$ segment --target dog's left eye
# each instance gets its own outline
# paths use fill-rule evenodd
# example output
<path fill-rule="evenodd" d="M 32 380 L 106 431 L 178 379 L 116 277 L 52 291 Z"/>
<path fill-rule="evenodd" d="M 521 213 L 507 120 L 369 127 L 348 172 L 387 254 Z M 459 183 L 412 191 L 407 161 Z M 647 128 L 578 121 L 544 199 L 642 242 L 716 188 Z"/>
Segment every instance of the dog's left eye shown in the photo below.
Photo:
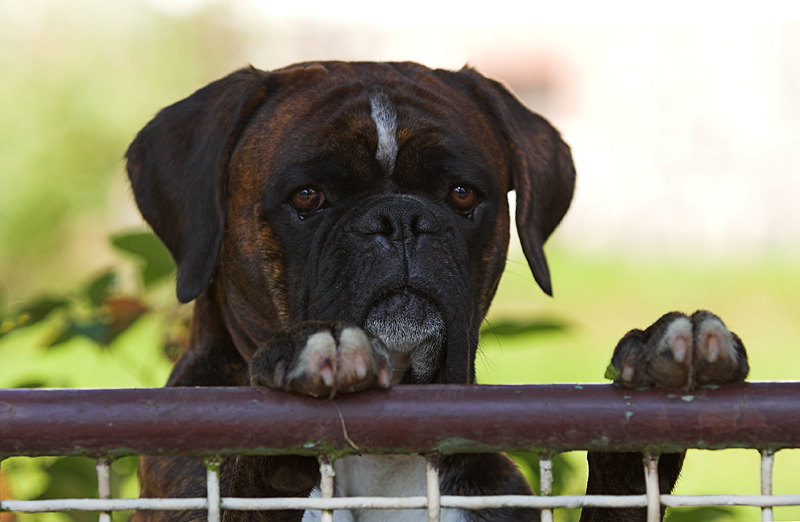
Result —
<path fill-rule="evenodd" d="M 302 217 L 309 215 L 321 209 L 324 203 L 325 199 L 323 192 L 310 188 L 304 188 L 294 193 L 291 200 L 292 206 L 297 210 L 298 214 Z"/>
<path fill-rule="evenodd" d="M 461 185 L 453 188 L 449 194 L 449 198 L 454 207 L 461 213 L 468 214 L 472 212 L 480 201 L 479 197 L 475 190 L 466 186 Z"/>

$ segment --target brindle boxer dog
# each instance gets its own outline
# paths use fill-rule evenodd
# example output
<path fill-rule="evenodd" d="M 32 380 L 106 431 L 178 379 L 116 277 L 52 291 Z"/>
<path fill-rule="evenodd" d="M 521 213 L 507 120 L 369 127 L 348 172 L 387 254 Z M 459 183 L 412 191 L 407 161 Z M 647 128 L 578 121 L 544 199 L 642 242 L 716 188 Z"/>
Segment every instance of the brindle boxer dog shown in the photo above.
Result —
<path fill-rule="evenodd" d="M 176 365 L 167 386 L 262 386 L 321 397 L 395 384 L 472 383 L 479 330 L 503 271 L 509 239 L 508 191 L 516 191 L 516 220 L 522 246 L 537 283 L 549 295 L 552 287 L 542 245 L 568 210 L 576 178 L 569 148 L 549 123 L 526 108 L 503 87 L 472 70 L 431 70 L 413 63 L 327 63 L 300 64 L 272 72 L 243 68 L 161 111 L 139 134 L 127 152 L 128 170 L 139 209 L 177 262 L 177 295 L 182 302 L 195 301 L 190 347 Z M 743 380 L 748 368 L 742 342 L 708 311 L 691 315 L 669 313 L 648 329 L 628 332 L 612 356 L 622 385 L 689 389 L 699 384 Z M 249 456 L 226 459 L 221 470 L 223 496 L 311 495 L 320 478 L 315 458 Z M 424 461 L 416 456 L 360 456 L 337 460 L 337 492 L 346 495 L 424 495 Z M 441 486 L 444 494 L 532 494 L 529 486 L 510 460 L 502 454 L 441 456 Z M 148 457 L 141 460 L 142 497 L 204 496 L 204 467 L 197 457 Z M 631 494 L 644 492 L 641 455 L 591 453 L 588 494 Z M 497 509 L 478 511 L 443 510 L 445 521 L 526 521 L 540 518 L 534 509 Z M 335 520 L 426 521 L 425 511 L 336 511 Z M 313 521 L 315 513 L 226 511 L 224 520 Z M 582 520 L 644 520 L 644 510 L 584 510 Z M 676 454 L 661 458 L 661 489 L 672 489 L 684 456 Z M 192 520 L 205 518 L 205 512 L 138 512 L 134 520 Z"/>

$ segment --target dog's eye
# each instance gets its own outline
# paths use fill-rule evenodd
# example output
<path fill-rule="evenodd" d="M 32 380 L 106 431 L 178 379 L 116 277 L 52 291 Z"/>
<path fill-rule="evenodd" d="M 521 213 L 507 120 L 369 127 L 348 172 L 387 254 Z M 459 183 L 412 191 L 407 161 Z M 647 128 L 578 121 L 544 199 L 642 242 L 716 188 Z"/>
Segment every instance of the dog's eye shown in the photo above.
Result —
<path fill-rule="evenodd" d="M 452 189 L 449 195 L 450 200 L 454 207 L 461 213 L 468 214 L 472 212 L 479 202 L 479 197 L 475 190 L 465 186 L 457 186 Z"/>
<path fill-rule="evenodd" d="M 307 216 L 321 209 L 325 199 L 323 192 L 310 188 L 304 188 L 294 193 L 291 200 L 291 204 L 297 211 L 300 216 Z"/>

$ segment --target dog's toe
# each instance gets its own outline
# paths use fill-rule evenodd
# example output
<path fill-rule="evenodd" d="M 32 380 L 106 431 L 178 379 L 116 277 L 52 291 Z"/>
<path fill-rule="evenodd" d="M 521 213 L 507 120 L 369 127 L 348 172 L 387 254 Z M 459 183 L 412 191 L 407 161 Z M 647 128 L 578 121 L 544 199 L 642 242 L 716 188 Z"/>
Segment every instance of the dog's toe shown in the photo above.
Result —
<path fill-rule="evenodd" d="M 691 386 L 692 363 L 693 356 L 692 343 L 692 324 L 689 318 L 683 314 L 672 314 L 648 336 L 648 349 L 651 353 L 648 363 L 648 371 L 656 386 L 667 388 L 687 388 Z"/>
<path fill-rule="evenodd" d="M 692 317 L 693 329 L 694 359 L 694 379 L 697 385 L 721 383 L 745 379 L 748 370 L 746 354 L 742 342 L 733 332 L 729 331 L 720 318 L 710 312 L 702 310 L 694 313 Z"/>
<path fill-rule="evenodd" d="M 376 338 L 371 339 L 362 329 L 354 326 L 348 326 L 342 330 L 339 339 L 339 346 L 336 390 L 348 392 L 357 391 L 377 385 L 383 387 L 388 387 L 390 383 L 387 378 L 389 361 L 388 352 L 380 341 Z"/>

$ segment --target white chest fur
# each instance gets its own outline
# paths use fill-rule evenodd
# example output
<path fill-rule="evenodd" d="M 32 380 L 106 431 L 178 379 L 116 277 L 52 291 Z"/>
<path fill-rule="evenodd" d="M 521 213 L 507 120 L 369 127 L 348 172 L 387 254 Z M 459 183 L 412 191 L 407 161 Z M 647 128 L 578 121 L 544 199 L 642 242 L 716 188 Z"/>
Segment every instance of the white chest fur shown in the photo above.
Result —
<path fill-rule="evenodd" d="M 370 496 L 393 497 L 426 496 L 425 461 L 421 456 L 370 456 L 346 457 L 335 462 L 335 496 L 340 497 Z M 427 511 L 423 509 L 414 510 L 369 510 L 335 511 L 333 516 L 334 522 L 424 522 L 428 520 Z M 440 518 L 441 522 L 466 522 L 464 514 L 461 510 L 443 509 Z M 316 522 L 320 520 L 320 511 L 306 511 L 302 522 Z M 311 496 L 320 497 L 319 491 L 316 487 Z"/>

